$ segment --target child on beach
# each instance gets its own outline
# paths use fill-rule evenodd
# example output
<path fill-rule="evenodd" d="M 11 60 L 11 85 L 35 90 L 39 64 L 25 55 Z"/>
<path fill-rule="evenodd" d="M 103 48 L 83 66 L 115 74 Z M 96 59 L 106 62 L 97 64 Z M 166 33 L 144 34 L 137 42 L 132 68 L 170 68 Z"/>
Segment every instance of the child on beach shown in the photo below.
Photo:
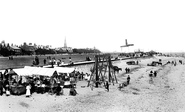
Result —
<path fill-rule="evenodd" d="M 31 90 L 31 85 L 29 83 L 26 87 L 26 97 L 30 97 L 31 95 L 30 88 Z"/>

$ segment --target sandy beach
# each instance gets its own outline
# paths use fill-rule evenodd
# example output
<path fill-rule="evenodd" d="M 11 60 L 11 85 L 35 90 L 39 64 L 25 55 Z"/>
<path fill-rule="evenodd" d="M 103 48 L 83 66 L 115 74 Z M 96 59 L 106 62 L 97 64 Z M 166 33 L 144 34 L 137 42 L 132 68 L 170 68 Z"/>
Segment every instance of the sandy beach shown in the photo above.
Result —
<path fill-rule="evenodd" d="M 119 63 L 114 63 L 123 69 L 120 73 L 117 74 L 118 82 L 119 83 L 125 82 L 128 74 L 131 78 L 130 84 L 120 90 L 118 88 L 118 84 L 110 85 L 110 90 L 111 91 L 107 92 L 104 87 L 95 88 L 92 90 L 87 86 L 87 81 L 78 81 L 76 89 L 78 93 L 77 96 L 69 96 L 69 89 L 64 89 L 64 95 L 60 96 L 51 95 L 47 94 L 38 94 L 34 93 L 30 98 L 26 98 L 25 95 L 17 96 L 12 95 L 8 97 L 4 95 L 0 97 L 0 112 L 185 112 L 185 71 L 185 65 L 178 62 L 179 59 L 185 62 L 185 59 L 180 57 L 156 57 L 152 58 L 143 59 L 139 60 L 140 65 L 126 65 L 125 60 L 123 60 Z M 163 66 L 147 66 L 147 64 L 160 59 L 162 59 L 162 63 L 166 63 L 168 61 L 175 61 L 176 59 L 177 65 L 168 64 Z M 158 73 L 156 78 L 155 76 L 151 82 L 149 75 L 151 70 L 156 70 Z M 131 73 L 125 74 L 125 68 L 127 67 L 131 68 Z"/>

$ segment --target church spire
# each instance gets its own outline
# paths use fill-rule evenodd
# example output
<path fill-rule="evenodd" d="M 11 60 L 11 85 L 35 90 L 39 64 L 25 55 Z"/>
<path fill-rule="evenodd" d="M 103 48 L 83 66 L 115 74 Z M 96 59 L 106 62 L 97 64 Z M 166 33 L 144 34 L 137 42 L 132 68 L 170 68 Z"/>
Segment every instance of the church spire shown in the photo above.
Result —
<path fill-rule="evenodd" d="M 67 48 L 66 38 L 65 36 L 64 44 L 64 48 Z"/>

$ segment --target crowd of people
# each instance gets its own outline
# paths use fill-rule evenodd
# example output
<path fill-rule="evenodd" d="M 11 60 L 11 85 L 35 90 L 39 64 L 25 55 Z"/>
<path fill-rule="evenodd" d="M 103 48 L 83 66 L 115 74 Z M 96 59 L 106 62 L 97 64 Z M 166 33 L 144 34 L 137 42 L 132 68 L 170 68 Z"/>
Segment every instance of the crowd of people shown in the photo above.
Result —
<path fill-rule="evenodd" d="M 48 93 L 52 95 L 54 94 L 56 95 L 60 95 L 64 94 L 63 88 L 70 88 L 69 96 L 70 95 L 75 95 L 77 94 L 76 89 L 75 91 L 77 81 L 81 81 L 84 80 L 85 75 L 88 75 L 82 72 L 76 71 L 73 72 L 68 74 L 66 73 L 62 73 L 58 75 L 54 75 L 50 77 L 48 76 L 38 76 L 34 75 L 30 76 L 19 76 L 13 72 L 13 69 L 6 69 L 4 73 L 1 73 L 0 71 L 0 95 L 6 94 L 6 96 L 13 95 L 19 95 L 26 94 L 26 97 L 30 97 L 34 92 L 37 93 L 41 94 Z"/>
<path fill-rule="evenodd" d="M 57 59 L 54 57 L 48 56 L 47 58 L 43 59 L 43 65 L 49 65 L 47 64 L 54 66 L 55 65 L 59 66 L 64 64 L 64 60 L 63 62 L 62 59 Z M 32 63 L 33 66 L 36 66 L 40 64 L 39 61 L 38 55 L 37 57 L 36 55 Z M 70 56 L 69 58 L 69 62 L 72 63 L 71 58 Z"/>

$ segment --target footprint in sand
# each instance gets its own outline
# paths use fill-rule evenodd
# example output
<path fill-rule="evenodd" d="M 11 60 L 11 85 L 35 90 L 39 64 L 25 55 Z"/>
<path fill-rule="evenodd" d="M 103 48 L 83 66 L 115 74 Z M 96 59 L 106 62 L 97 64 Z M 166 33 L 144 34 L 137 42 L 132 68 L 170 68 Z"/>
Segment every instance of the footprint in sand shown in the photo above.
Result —
<path fill-rule="evenodd" d="M 29 108 L 28 107 L 30 106 L 28 104 L 24 102 L 20 102 L 19 104 L 23 107 Z"/>
<path fill-rule="evenodd" d="M 138 95 L 140 94 L 136 92 L 132 92 L 132 94 L 137 95 Z"/>

